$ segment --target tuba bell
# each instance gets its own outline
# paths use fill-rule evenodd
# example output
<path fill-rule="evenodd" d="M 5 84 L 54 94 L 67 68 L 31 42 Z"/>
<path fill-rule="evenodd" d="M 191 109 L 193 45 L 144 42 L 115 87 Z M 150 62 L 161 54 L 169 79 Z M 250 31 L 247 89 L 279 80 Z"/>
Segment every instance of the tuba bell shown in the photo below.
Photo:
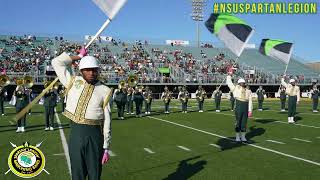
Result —
<path fill-rule="evenodd" d="M 6 86 L 10 84 L 10 80 L 8 76 L 4 75 L 0 75 L 0 87 L 2 87 Z"/>
<path fill-rule="evenodd" d="M 128 86 L 131 87 L 136 87 L 138 83 L 138 79 L 137 75 L 130 75 L 127 80 Z"/>
<path fill-rule="evenodd" d="M 121 80 L 118 85 L 119 90 L 120 89 L 123 89 L 124 88 L 126 84 L 125 80 Z"/>

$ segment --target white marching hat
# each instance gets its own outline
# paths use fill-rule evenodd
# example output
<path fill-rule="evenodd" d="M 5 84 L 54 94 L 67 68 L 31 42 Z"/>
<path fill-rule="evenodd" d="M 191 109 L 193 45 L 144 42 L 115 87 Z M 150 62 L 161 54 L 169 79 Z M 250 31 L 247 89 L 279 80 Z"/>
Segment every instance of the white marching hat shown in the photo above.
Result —
<path fill-rule="evenodd" d="M 245 83 L 245 80 L 242 78 L 241 77 L 238 81 L 238 85 L 240 83 Z"/>
<path fill-rule="evenodd" d="M 291 83 L 295 82 L 295 79 L 290 79 L 289 83 L 290 82 Z"/>
<path fill-rule="evenodd" d="M 80 61 L 79 66 L 80 71 L 81 69 L 90 68 L 99 68 L 99 63 L 97 59 L 95 57 L 91 56 L 87 56 L 83 57 Z"/>

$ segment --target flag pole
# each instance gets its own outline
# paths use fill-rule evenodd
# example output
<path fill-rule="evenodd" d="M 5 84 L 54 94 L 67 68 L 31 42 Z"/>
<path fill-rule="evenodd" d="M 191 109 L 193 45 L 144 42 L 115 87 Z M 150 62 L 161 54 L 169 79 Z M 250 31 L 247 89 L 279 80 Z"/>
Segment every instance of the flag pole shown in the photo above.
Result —
<path fill-rule="evenodd" d="M 85 47 L 86 50 L 95 40 L 104 30 L 105 28 L 106 30 L 106 28 L 111 21 L 111 20 L 109 17 L 100 28 L 93 38 L 89 41 L 89 42 Z"/>
<path fill-rule="evenodd" d="M 285 76 L 288 68 L 288 66 L 290 62 L 290 59 L 289 61 L 286 65 L 285 72 L 284 70 L 284 74 Z"/>

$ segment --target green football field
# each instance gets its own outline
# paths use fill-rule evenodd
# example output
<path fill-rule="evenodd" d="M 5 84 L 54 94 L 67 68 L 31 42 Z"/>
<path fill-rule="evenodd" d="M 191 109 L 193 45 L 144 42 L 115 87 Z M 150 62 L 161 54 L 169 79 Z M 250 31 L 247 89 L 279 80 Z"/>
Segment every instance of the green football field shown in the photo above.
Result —
<path fill-rule="evenodd" d="M 234 143 L 234 113 L 230 111 L 229 101 L 223 101 L 221 113 L 215 112 L 213 100 L 207 100 L 205 104 L 205 112 L 201 113 L 197 111 L 196 101 L 190 101 L 187 114 L 180 113 L 180 102 L 171 102 L 171 113 L 167 115 L 163 114 L 163 101 L 154 102 L 152 108 L 152 115 L 136 119 L 133 115 L 126 115 L 125 120 L 118 120 L 114 109 L 112 125 L 111 159 L 108 164 L 103 167 L 102 179 L 121 180 L 131 179 L 138 180 L 168 179 L 172 180 L 195 179 L 244 179 L 248 180 L 265 179 L 319 179 L 320 169 L 320 113 L 311 113 L 311 102 L 304 100 L 298 106 L 297 124 L 287 124 L 287 112 L 279 112 L 279 100 L 269 100 L 265 101 L 263 113 L 254 109 L 253 116 L 249 121 L 247 135 L 249 143 Z M 58 180 L 71 179 L 63 145 L 63 138 L 68 141 L 69 131 L 69 121 L 60 112 L 60 104 L 57 111 L 60 129 L 44 132 L 44 123 L 43 106 L 37 105 L 32 109 L 33 113 L 27 116 L 27 127 L 26 132 L 17 134 L 13 118 L 15 114 L 15 109 L 11 107 L 6 108 L 7 115 L 0 117 L 0 162 L 1 172 L 0 179 L 20 179 L 12 173 L 4 174 L 9 168 L 7 164 L 7 157 L 13 149 L 9 142 L 19 145 L 26 141 L 34 145 L 43 141 L 40 148 L 46 156 L 46 170 L 49 174 L 43 172 L 34 179 Z M 256 102 L 253 107 L 257 108 Z"/>

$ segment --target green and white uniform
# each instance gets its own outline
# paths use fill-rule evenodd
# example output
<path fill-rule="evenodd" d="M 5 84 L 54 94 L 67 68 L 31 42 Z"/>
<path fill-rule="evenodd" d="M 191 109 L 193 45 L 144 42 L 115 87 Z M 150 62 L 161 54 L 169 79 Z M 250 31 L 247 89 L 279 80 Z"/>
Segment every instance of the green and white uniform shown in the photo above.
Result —
<path fill-rule="evenodd" d="M 260 111 L 263 110 L 263 103 L 264 99 L 265 91 L 264 89 L 260 89 L 260 88 L 256 91 L 258 102 L 258 108 Z"/>
<path fill-rule="evenodd" d="M 239 85 L 234 85 L 232 82 L 231 76 L 227 76 L 227 78 L 226 82 L 231 92 L 233 92 L 233 93 L 235 100 L 235 108 L 236 124 L 235 131 L 238 132 L 246 132 L 248 116 L 248 112 L 252 112 L 252 95 L 251 90 L 246 89 L 246 88 Z"/>
<path fill-rule="evenodd" d="M 288 101 L 288 121 L 289 123 L 293 123 L 294 121 L 294 117 L 296 113 L 296 110 L 297 102 L 301 101 L 300 100 L 300 90 L 299 86 L 296 85 L 294 86 L 285 82 L 283 78 L 281 80 L 282 87 L 283 85 L 286 89 L 286 94 L 289 96 Z"/>
<path fill-rule="evenodd" d="M 101 161 L 104 151 L 103 149 L 108 149 L 109 147 L 111 136 L 111 113 L 109 101 L 109 97 L 111 96 L 111 89 L 98 80 L 95 84 L 90 84 L 81 76 L 74 76 L 71 70 L 72 59 L 66 53 L 62 53 L 61 55 L 52 60 L 52 65 L 60 81 L 66 89 L 66 93 L 67 99 L 65 111 L 63 113 L 67 118 L 71 120 L 71 127 L 69 143 L 69 152 L 71 164 L 72 178 L 74 180 L 80 180 L 84 179 L 88 176 L 89 179 L 100 179 L 102 167 Z"/>

